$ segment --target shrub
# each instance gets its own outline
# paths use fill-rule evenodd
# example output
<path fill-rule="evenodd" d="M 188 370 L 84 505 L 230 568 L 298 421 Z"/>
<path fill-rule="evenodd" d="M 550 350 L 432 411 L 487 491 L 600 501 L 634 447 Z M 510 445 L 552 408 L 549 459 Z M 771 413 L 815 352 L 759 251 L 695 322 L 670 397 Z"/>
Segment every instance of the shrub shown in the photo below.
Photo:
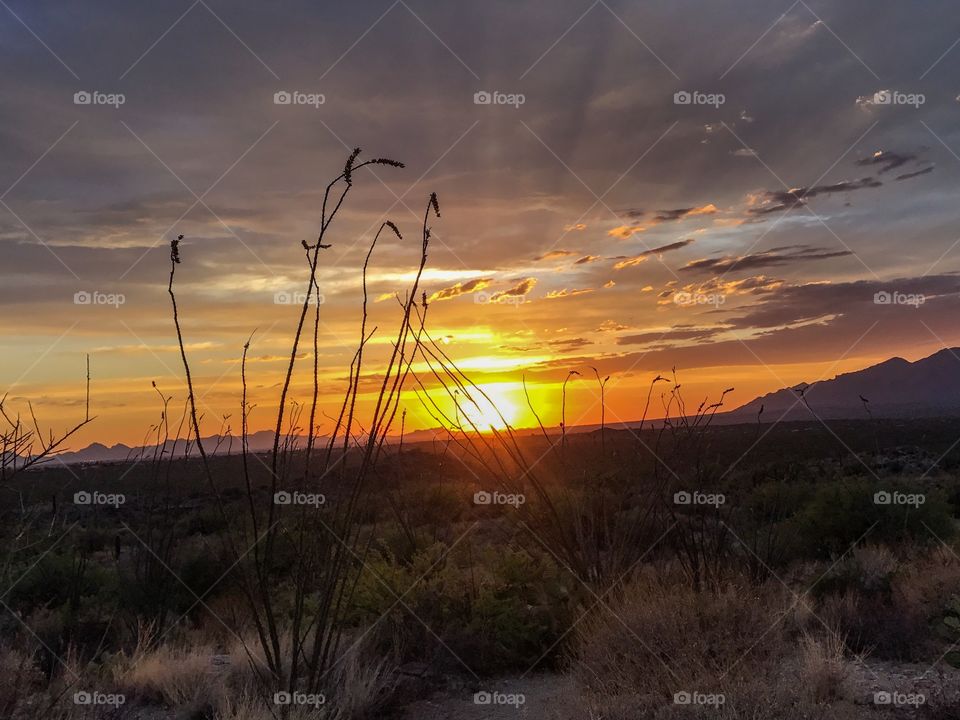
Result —
<path fill-rule="evenodd" d="M 819 485 L 810 501 L 797 516 L 797 528 L 801 537 L 805 539 L 807 552 L 810 556 L 821 558 L 838 557 L 845 553 L 858 541 L 878 542 L 893 546 L 909 542 L 932 544 L 952 536 L 955 531 L 950 506 L 942 492 L 905 484 L 881 487 L 863 478 L 823 483 Z M 918 506 L 891 504 L 877 504 L 874 493 L 880 492 L 923 493 L 926 500 Z"/>

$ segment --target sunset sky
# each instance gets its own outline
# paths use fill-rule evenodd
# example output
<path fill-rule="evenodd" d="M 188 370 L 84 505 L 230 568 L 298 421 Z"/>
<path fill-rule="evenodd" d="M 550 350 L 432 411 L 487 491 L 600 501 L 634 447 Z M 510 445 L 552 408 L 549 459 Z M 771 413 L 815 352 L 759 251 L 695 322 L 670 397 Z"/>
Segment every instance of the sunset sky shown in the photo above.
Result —
<path fill-rule="evenodd" d="M 560 422 L 560 386 L 570 369 L 583 373 L 568 385 L 568 423 L 599 422 L 598 390 L 591 366 L 610 377 L 607 421 L 638 419 L 650 378 L 676 367 L 690 405 L 730 387 L 729 408 L 789 384 L 826 378 L 896 355 L 913 360 L 959 342 L 960 239 L 956 188 L 960 173 L 960 24 L 953 2 L 744 0 L 456 2 L 426 1 L 228 3 L 223 0 L 63 3 L 1 0 L 0 21 L 3 102 L 0 106 L 0 392 L 19 410 L 31 399 L 43 425 L 61 428 L 82 419 L 86 354 L 91 355 L 93 422 L 73 443 L 139 444 L 161 411 L 156 386 L 183 404 L 182 373 L 166 290 L 170 239 L 183 233 L 178 299 L 206 431 L 213 433 L 226 413 L 238 428 L 241 347 L 255 329 L 249 364 L 254 430 L 269 427 L 298 309 L 276 301 L 307 288 L 301 239 L 316 239 L 321 192 L 354 147 L 408 164 L 361 171 L 321 258 L 323 336 L 319 354 L 324 409 L 333 413 L 359 333 L 360 267 L 373 234 L 385 218 L 397 222 L 405 239 L 385 238 L 373 257 L 369 281 L 375 325 L 370 373 L 387 349 L 400 312 L 391 295 L 406 288 L 419 256 L 419 225 L 431 190 L 441 199 L 424 285 L 431 299 L 429 331 L 518 427 L 532 424 L 520 383 L 523 374 L 546 423 Z M 404 398 L 410 428 L 433 424 L 412 392 Z M 310 348 L 304 346 L 294 396 L 308 400 Z M 275 103 L 276 93 L 290 93 L 295 103 Z"/>

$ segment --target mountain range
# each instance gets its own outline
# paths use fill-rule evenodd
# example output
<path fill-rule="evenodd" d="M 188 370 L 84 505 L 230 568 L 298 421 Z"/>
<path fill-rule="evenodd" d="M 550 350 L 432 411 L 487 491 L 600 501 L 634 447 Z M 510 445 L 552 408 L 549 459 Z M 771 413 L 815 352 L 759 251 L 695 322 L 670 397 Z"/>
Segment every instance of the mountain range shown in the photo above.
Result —
<path fill-rule="evenodd" d="M 911 418 L 960 416 L 960 347 L 943 350 L 912 363 L 898 356 L 858 371 L 842 374 L 830 379 L 781 389 L 757 398 L 731 411 L 717 414 L 714 422 L 723 423 L 797 421 L 821 419 Z M 79 451 L 62 453 L 56 457 L 63 463 L 122 462 L 152 455 L 156 450 L 156 446 L 134 447 L 118 444 L 111 447 L 96 442 Z M 274 432 L 266 430 L 251 434 L 247 443 L 251 452 L 265 452 L 272 449 Z M 427 429 L 405 434 L 404 442 L 428 441 L 446 436 L 445 430 Z M 234 438 L 232 444 L 225 440 L 219 448 L 220 452 L 239 452 L 239 440 Z M 167 452 L 184 453 L 185 444 L 182 440 L 167 443 Z M 572 427 L 569 432 L 588 432 L 600 427 L 595 425 Z M 203 439 L 209 453 L 216 444 L 217 439 L 212 437 Z M 608 426 L 612 428 L 637 426 L 638 422 Z"/>
<path fill-rule="evenodd" d="M 760 419 L 765 422 L 813 419 L 815 415 L 823 419 L 910 418 L 960 415 L 960 348 L 942 350 L 925 358 L 912 362 L 896 357 L 858 371 L 842 374 L 832 379 L 787 388 L 756 398 L 726 415 L 725 421 Z"/>

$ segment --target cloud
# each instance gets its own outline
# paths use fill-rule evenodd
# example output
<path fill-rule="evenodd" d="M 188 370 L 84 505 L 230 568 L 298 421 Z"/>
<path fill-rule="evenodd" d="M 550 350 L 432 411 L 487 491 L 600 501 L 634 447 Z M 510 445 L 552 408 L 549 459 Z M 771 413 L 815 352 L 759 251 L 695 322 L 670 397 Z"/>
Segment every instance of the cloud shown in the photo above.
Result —
<path fill-rule="evenodd" d="M 552 299 L 570 297 L 594 292 L 594 288 L 586 288 L 567 290 L 569 289 L 563 288 L 565 289 L 552 291 L 548 292 L 544 299 Z"/>
<path fill-rule="evenodd" d="M 909 172 L 896 176 L 895 181 L 901 181 L 924 175 L 928 174 L 934 171 L 935 167 L 932 165 L 928 167 L 917 171 Z"/>
<path fill-rule="evenodd" d="M 714 204 L 710 203 L 699 207 L 692 207 L 669 210 L 660 210 L 654 219 L 660 222 L 665 222 L 678 221 L 685 218 L 706 215 L 714 214 L 718 211 Z"/>
<path fill-rule="evenodd" d="M 662 372 L 675 366 L 680 373 L 697 368 L 813 363 L 832 363 L 847 357 L 861 357 L 869 361 L 913 348 L 927 352 L 926 348 L 942 346 L 939 339 L 956 344 L 956 317 L 960 309 L 960 277 L 956 273 L 936 276 L 892 279 L 887 281 L 868 280 L 839 283 L 810 283 L 788 287 L 763 296 L 763 301 L 746 309 L 740 317 L 726 320 L 717 331 L 736 331 L 737 339 L 703 338 L 698 342 L 680 343 L 675 346 L 645 348 L 623 354 L 597 358 L 595 364 L 605 373 L 629 370 L 633 372 Z M 874 296 L 880 291 L 923 294 L 927 301 L 918 307 L 875 303 Z M 694 327 L 683 327 L 680 332 L 694 331 Z"/>
<path fill-rule="evenodd" d="M 487 287 L 493 282 L 493 278 L 487 277 L 483 277 L 474 279 L 445 288 L 433 293 L 428 300 L 435 301 L 450 299 L 467 294 L 482 290 Z"/>
<path fill-rule="evenodd" d="M 578 254 L 576 251 L 561 249 L 549 251 L 539 256 L 534 258 L 534 261 L 539 261 L 557 259 Z"/>
<path fill-rule="evenodd" d="M 507 290 L 498 292 L 493 294 L 490 299 L 493 302 L 499 301 L 500 299 L 510 297 L 524 297 L 529 294 L 537 283 L 537 279 L 533 277 L 529 277 L 522 280 L 515 286 Z"/>
<path fill-rule="evenodd" d="M 675 222 L 691 217 L 717 214 L 718 209 L 712 202 L 701 206 L 697 206 L 663 210 L 659 210 L 650 220 L 648 224 L 635 223 L 630 225 L 622 225 L 608 231 L 609 236 L 628 240 L 632 235 L 647 231 L 652 226 L 664 223 Z M 644 211 L 632 210 L 626 213 L 628 217 L 638 218 L 644 215 Z"/>
<path fill-rule="evenodd" d="M 773 191 L 762 191 L 748 195 L 748 213 L 752 215 L 763 215 L 787 210 L 797 206 L 806 204 L 807 200 L 822 195 L 849 192 L 869 188 L 881 187 L 883 183 L 872 176 L 852 181 L 841 181 L 836 183 L 794 188 L 789 190 Z"/>
<path fill-rule="evenodd" d="M 740 148 L 731 152 L 732 155 L 738 157 L 756 157 L 757 153 L 754 149 L 748 148 Z"/>
<path fill-rule="evenodd" d="M 586 229 L 586 224 L 582 223 L 577 223 L 573 224 L 569 224 L 564 227 L 565 232 L 578 231 L 582 231 Z"/>
<path fill-rule="evenodd" d="M 877 150 L 873 155 L 856 161 L 857 166 L 865 167 L 880 166 L 880 174 L 883 174 L 918 159 L 916 155 L 891 151 Z"/>
<path fill-rule="evenodd" d="M 684 271 L 708 271 L 725 273 L 735 269 L 745 270 L 786 265 L 794 263 L 849 256 L 854 254 L 850 251 L 832 251 L 822 248 L 800 246 L 795 248 L 777 248 L 767 251 L 738 256 L 724 256 L 717 258 L 706 258 L 692 261 L 680 269 Z"/>
<path fill-rule="evenodd" d="M 598 261 L 602 259 L 600 256 L 592 255 L 586 255 L 577 260 L 574 264 L 579 265 L 586 264 Z"/>
<path fill-rule="evenodd" d="M 889 308 L 875 303 L 875 294 L 882 291 L 924 295 L 932 306 L 934 298 L 956 295 L 960 289 L 960 277 L 949 275 L 903 278 L 887 281 L 872 280 L 841 283 L 817 282 L 783 287 L 779 292 L 763 296 L 761 302 L 749 307 L 744 315 L 727 320 L 731 327 L 743 329 L 760 329 L 783 328 L 820 319 L 832 324 L 831 318 L 847 316 L 869 316 L 875 320 L 882 317 L 880 313 L 886 312 Z M 912 310 L 916 315 L 916 308 L 901 305 L 893 310 Z"/>
<path fill-rule="evenodd" d="M 646 225 L 622 225 L 608 231 L 608 235 L 612 237 L 616 237 L 620 239 L 628 239 L 635 234 L 641 233 L 646 231 L 649 229 Z"/>
<path fill-rule="evenodd" d="M 648 257 L 647 254 L 641 253 L 640 255 L 629 257 L 625 257 L 614 264 L 614 269 L 619 270 L 635 266 L 647 261 Z"/>
<path fill-rule="evenodd" d="M 630 329 L 630 326 L 611 320 L 604 320 L 597 329 L 598 332 L 615 332 Z"/>
<path fill-rule="evenodd" d="M 549 346 L 558 348 L 567 351 L 579 349 L 593 344 L 593 341 L 580 337 L 576 337 L 574 338 L 551 341 L 547 343 Z"/>
<path fill-rule="evenodd" d="M 621 336 L 617 338 L 617 344 L 624 345 L 636 345 L 679 340 L 690 340 L 707 338 L 725 330 L 721 327 L 700 328 L 685 326 L 680 327 L 662 332 L 650 332 L 633 335 Z"/>
<path fill-rule="evenodd" d="M 637 255 L 630 257 L 621 257 L 613 258 L 619 261 L 614 265 L 614 269 L 618 270 L 638 265 L 646 261 L 650 256 L 659 255 L 685 247 L 694 242 L 694 239 L 690 238 L 654 248 L 642 252 Z"/>

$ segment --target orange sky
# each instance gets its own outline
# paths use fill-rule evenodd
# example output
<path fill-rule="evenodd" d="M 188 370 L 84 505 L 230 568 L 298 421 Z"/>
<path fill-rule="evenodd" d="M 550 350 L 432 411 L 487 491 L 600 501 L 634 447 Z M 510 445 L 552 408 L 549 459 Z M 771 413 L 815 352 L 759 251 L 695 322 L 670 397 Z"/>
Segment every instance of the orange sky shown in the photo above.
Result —
<path fill-rule="evenodd" d="M 346 4 L 324 6 L 297 0 L 279 10 L 265 6 L 177 8 L 112 2 L 81 10 L 12 2 L 21 22 L 0 25 L 0 52 L 12 101 L 0 108 L 0 389 L 21 412 L 32 401 L 44 426 L 67 427 L 83 416 L 85 357 L 91 355 L 93 422 L 72 443 L 140 444 L 160 415 L 159 387 L 179 407 L 185 396 L 167 292 L 170 238 L 184 234 L 176 287 L 206 434 L 239 422 L 239 354 L 252 332 L 249 372 L 253 429 L 270 428 L 306 276 L 301 240 L 316 238 L 324 183 L 339 173 L 353 145 L 408 165 L 358 170 L 353 190 L 329 233 L 319 270 L 322 328 L 318 357 L 323 411 L 335 412 L 358 335 L 362 261 L 376 228 L 390 218 L 404 236 L 382 238 L 370 265 L 370 374 L 381 368 L 400 314 L 394 295 L 408 286 L 418 259 L 420 224 L 430 191 L 441 197 L 423 287 L 430 296 L 429 331 L 516 426 L 533 425 L 520 383 L 523 376 L 545 424 L 559 424 L 561 386 L 570 369 L 582 373 L 568 384 L 568 423 L 597 423 L 600 413 L 593 367 L 610 378 L 607 420 L 637 420 L 650 378 L 676 369 L 690 405 L 730 388 L 729 409 L 784 386 L 830 377 L 897 355 L 913 360 L 959 343 L 960 273 L 954 189 L 960 174 L 955 77 L 960 65 L 947 10 L 933 8 L 919 25 L 908 6 L 884 9 L 889 35 L 861 23 L 873 8 L 864 0 L 822 7 L 817 19 L 800 6 L 783 16 L 759 0 L 722 0 L 692 15 L 684 3 L 578 6 L 565 2 Z M 292 397 L 308 401 L 313 348 L 302 344 Z M 403 398 L 411 429 L 433 424 L 414 393 L 414 381 Z M 492 418 L 490 408 L 466 409 L 480 421 Z M 414 368 L 427 387 L 434 387 L 424 366 Z M 96 29 L 80 38 L 77 23 Z"/>

